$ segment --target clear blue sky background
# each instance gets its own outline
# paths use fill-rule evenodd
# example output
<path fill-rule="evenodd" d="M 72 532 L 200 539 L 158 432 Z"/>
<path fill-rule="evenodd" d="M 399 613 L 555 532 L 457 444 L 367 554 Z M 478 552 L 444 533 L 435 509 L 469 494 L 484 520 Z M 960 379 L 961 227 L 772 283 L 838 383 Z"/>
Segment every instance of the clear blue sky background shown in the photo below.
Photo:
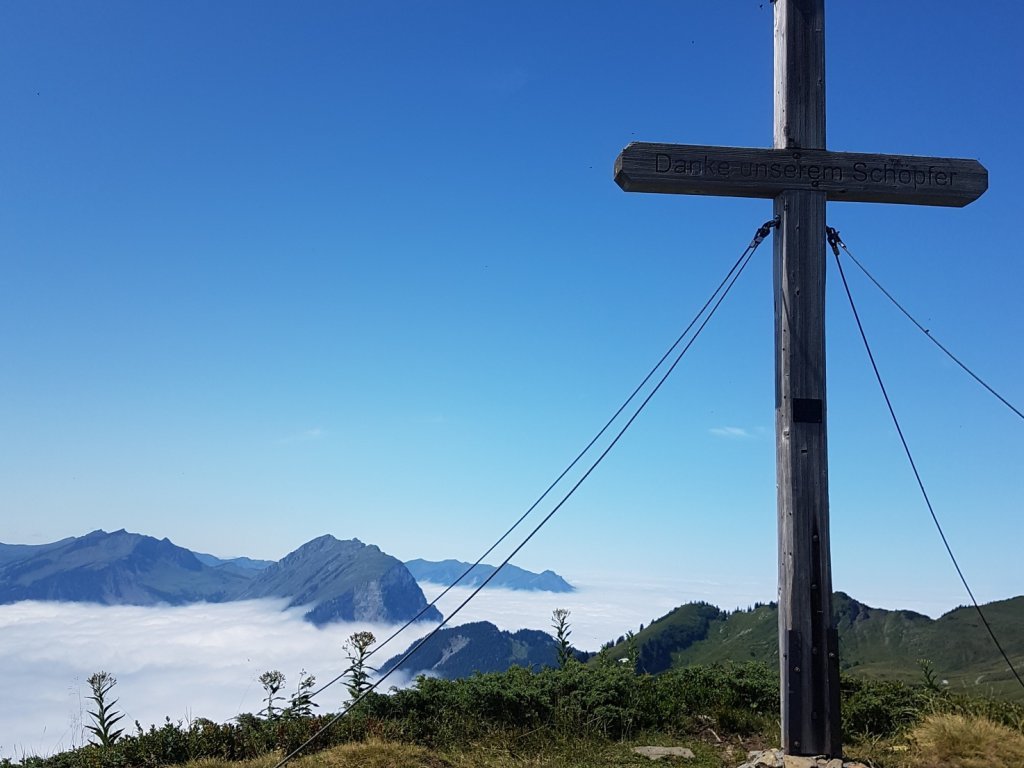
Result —
<path fill-rule="evenodd" d="M 121 526 L 224 556 L 279 557 L 322 532 L 371 542 L 400 557 L 472 559 L 546 487 L 660 356 L 772 210 L 768 201 L 623 194 L 611 180 L 614 157 L 632 139 L 768 147 L 772 134 L 772 14 L 770 2 L 247 2 L 7 2 L 0 16 L 0 542 L 34 543 Z M 989 192 L 966 210 L 833 203 L 828 216 L 853 250 L 928 327 L 1018 406 L 1024 401 L 1021 223 L 1024 10 L 1018 2 L 831 2 L 827 6 L 828 132 L 830 149 L 978 158 L 992 174 Z M 707 581 L 711 600 L 737 595 L 774 596 L 776 564 L 770 243 L 766 245 L 684 363 L 606 462 L 515 562 L 576 577 L 592 574 Z M 948 362 L 859 276 L 852 276 L 868 331 L 939 515 L 981 600 L 1024 593 L 1020 555 L 1024 424 Z M 833 272 L 829 288 L 830 464 L 835 585 L 873 604 L 938 611 L 966 601 L 909 472 Z"/>

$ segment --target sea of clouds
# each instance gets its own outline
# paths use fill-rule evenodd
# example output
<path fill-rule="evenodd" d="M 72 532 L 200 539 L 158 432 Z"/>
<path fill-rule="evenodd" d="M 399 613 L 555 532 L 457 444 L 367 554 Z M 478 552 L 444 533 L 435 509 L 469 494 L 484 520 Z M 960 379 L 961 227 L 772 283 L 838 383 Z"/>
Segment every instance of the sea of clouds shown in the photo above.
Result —
<path fill-rule="evenodd" d="M 281 601 L 261 600 L 234 603 L 165 607 L 100 606 L 76 603 L 25 602 L 0 606 L 0 673 L 9 694 L 0 698 L 0 758 L 50 754 L 86 743 L 83 726 L 90 723 L 87 677 L 101 669 L 114 675 L 118 682 L 112 693 L 118 700 L 115 709 L 127 714 L 121 724 L 131 733 L 137 719 L 145 729 L 152 724 L 205 717 L 219 722 L 260 709 L 263 691 L 257 679 L 266 670 L 278 669 L 288 677 L 283 693 L 291 694 L 303 669 L 323 683 L 340 674 L 347 664 L 342 644 L 356 630 L 371 630 L 380 641 L 398 627 L 341 622 L 319 629 L 302 620 L 302 609 L 284 610 Z M 528 628 L 550 630 L 552 610 L 569 609 L 573 644 L 588 651 L 662 615 L 679 604 L 703 598 L 730 607 L 748 604 L 764 596 L 716 593 L 716 585 L 673 582 L 632 583 L 590 580 L 573 593 L 525 592 L 486 588 L 452 620 L 451 626 L 485 619 L 506 630 Z M 420 623 L 405 631 L 370 661 L 381 662 L 402 651 L 436 625 Z M 347 696 L 340 683 L 317 696 L 321 711 L 337 711 Z M 454 589 L 437 605 L 447 617 L 472 591 L 462 587 Z M 410 673 L 390 677 L 381 688 L 408 684 Z M 423 583 L 427 599 L 433 599 L 444 587 Z"/>

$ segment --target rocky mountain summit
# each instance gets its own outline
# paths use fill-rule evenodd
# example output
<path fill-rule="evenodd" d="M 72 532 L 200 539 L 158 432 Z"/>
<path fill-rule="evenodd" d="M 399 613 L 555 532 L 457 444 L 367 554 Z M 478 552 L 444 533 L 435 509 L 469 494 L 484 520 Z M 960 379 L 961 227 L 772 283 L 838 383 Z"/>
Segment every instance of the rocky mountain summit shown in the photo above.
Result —
<path fill-rule="evenodd" d="M 257 574 L 247 587 L 238 594 L 237 599 L 270 597 L 290 599 L 289 607 L 313 605 L 305 615 L 306 619 L 317 625 L 339 620 L 391 623 L 405 621 L 421 613 L 420 620 L 439 621 L 443 618 L 436 608 L 427 608 L 427 601 L 409 570 L 397 559 L 382 552 L 377 546 L 364 544 L 357 539 L 343 541 L 326 534 L 312 540 Z"/>
<path fill-rule="evenodd" d="M 85 535 L 42 545 L 4 545 L 0 575 L 0 603 L 10 603 L 26 600 L 89 602 L 110 605 L 178 605 L 195 602 L 221 602 L 232 599 L 248 580 L 241 575 L 204 566 L 192 552 L 169 541 L 127 532 L 123 529 L 110 533 L 98 530 Z"/>
<path fill-rule="evenodd" d="M 440 612 L 430 607 L 415 580 L 400 560 L 355 539 L 343 541 L 327 535 L 316 538 L 273 564 L 240 558 L 228 562 L 195 553 L 170 541 L 121 530 L 111 533 L 100 530 L 42 545 L 0 545 L 0 604 L 31 600 L 97 603 L 107 605 L 176 605 L 264 598 L 287 598 L 289 607 L 308 606 L 305 618 L 318 626 L 334 621 L 403 622 L 418 616 L 425 621 L 441 621 Z"/>

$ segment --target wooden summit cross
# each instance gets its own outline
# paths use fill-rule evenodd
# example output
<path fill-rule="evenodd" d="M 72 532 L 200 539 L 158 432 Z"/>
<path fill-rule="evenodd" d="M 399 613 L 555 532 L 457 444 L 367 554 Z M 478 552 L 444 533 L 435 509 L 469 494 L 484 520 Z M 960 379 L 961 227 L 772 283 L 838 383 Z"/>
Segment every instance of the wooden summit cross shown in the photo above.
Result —
<path fill-rule="evenodd" d="M 841 757 L 838 638 L 832 622 L 827 470 L 824 314 L 826 201 L 883 202 L 963 207 L 987 190 L 987 170 L 974 160 L 829 152 L 825 150 L 824 0 L 774 0 L 774 149 L 764 149 L 633 143 L 621 152 L 615 163 L 615 180 L 624 191 L 772 198 L 777 219 L 774 253 L 776 368 L 777 487 L 779 539 L 779 630 L 782 743 L 786 754 Z"/>

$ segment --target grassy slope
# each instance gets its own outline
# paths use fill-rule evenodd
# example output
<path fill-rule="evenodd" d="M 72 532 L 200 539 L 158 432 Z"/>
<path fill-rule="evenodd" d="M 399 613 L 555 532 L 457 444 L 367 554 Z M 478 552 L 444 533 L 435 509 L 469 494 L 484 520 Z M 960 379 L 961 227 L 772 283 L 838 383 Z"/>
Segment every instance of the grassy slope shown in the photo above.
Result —
<path fill-rule="evenodd" d="M 956 609 L 937 620 L 934 631 L 926 648 L 926 657 L 932 660 L 939 675 L 946 678 L 953 689 L 1024 701 L 1020 686 L 996 650 L 974 607 Z M 1024 596 L 983 605 L 986 617 L 1019 673 L 1024 672 Z"/>
<path fill-rule="evenodd" d="M 908 611 L 890 611 L 868 607 L 839 592 L 832 601 L 840 638 L 840 654 L 844 671 L 873 678 L 920 682 L 923 678 L 918 659 L 931 660 L 938 679 L 954 690 L 1024 701 L 1024 691 L 1013 677 L 973 608 L 959 608 L 936 620 Z M 757 660 L 772 664 L 777 663 L 777 608 L 771 605 L 729 614 L 698 603 L 680 607 L 636 635 L 642 665 L 646 657 L 662 658 L 668 646 L 672 666 Z M 985 614 L 1010 657 L 1024 668 L 1024 596 L 984 605 Z M 623 642 L 609 650 L 613 658 L 624 657 L 627 648 Z M 653 646 L 658 653 L 647 652 Z"/>
<path fill-rule="evenodd" d="M 289 764 L 294 768 L 639 768 L 651 765 L 650 759 L 632 752 L 632 743 L 619 743 L 593 739 L 562 739 L 539 744 L 523 744 L 521 740 L 496 734 L 495 738 L 453 750 L 431 750 L 420 746 L 375 740 L 346 744 L 320 753 L 299 757 Z M 933 768 L 940 765 L 949 768 L 1018 768 L 1024 764 L 1024 734 L 980 718 L 951 715 L 932 715 L 921 722 L 906 736 L 851 745 L 846 756 L 880 768 Z M 732 768 L 744 760 L 748 748 L 761 749 L 766 745 L 729 739 L 719 742 L 709 742 L 697 739 L 683 739 L 683 743 L 695 753 L 694 759 L 665 758 L 658 765 L 685 765 L 689 768 Z M 279 760 L 279 752 L 254 760 L 236 762 L 208 759 L 186 764 L 185 768 L 274 768 Z M 638 744 L 679 745 L 680 741 L 656 737 L 641 740 Z"/>
<path fill-rule="evenodd" d="M 530 744 L 513 737 L 504 738 L 499 733 L 494 739 L 453 750 L 431 750 L 420 746 L 375 740 L 344 745 L 322 752 L 298 758 L 288 764 L 292 768 L 607 768 L 644 768 L 653 764 L 650 758 L 633 753 L 631 744 L 593 739 L 563 739 L 542 744 Z M 723 768 L 738 765 L 746 756 L 746 744 L 713 745 L 686 739 L 686 746 L 694 752 L 696 758 L 685 760 L 678 758 L 662 759 L 659 764 L 668 766 L 685 764 L 688 768 Z M 248 761 L 236 762 L 208 759 L 186 764 L 187 768 L 273 768 L 280 758 L 279 753 Z M 680 742 L 659 744 L 664 739 L 642 740 L 642 744 L 676 745 Z"/>
<path fill-rule="evenodd" d="M 778 622 L 776 609 L 772 606 L 761 606 L 751 611 L 737 611 L 710 624 L 707 638 L 685 649 L 681 649 L 673 655 L 674 666 L 731 662 L 740 662 L 754 660 L 774 664 L 778 658 Z"/>

